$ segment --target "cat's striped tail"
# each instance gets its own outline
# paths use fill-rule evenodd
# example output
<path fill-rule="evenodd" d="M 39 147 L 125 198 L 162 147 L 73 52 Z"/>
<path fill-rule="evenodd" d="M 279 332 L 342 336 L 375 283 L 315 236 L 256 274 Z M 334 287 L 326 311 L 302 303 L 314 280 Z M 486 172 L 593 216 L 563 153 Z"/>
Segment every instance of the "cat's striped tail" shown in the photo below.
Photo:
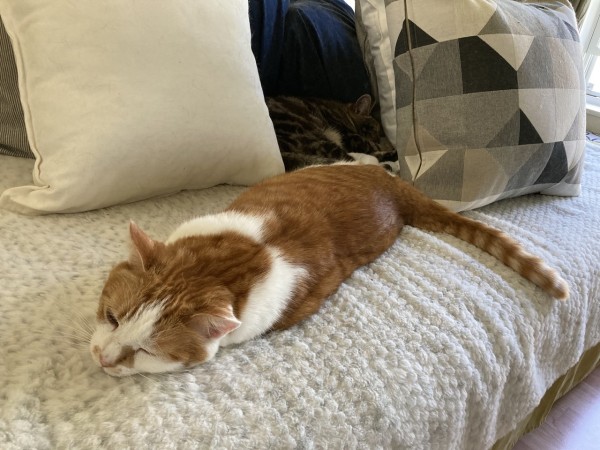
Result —
<path fill-rule="evenodd" d="M 447 233 L 474 245 L 490 254 L 534 284 L 538 286 L 552 296 L 560 300 L 566 300 L 569 295 L 569 288 L 567 283 L 554 269 L 550 267 L 540 258 L 527 252 L 519 243 L 503 232 L 477 221 L 455 213 L 428 199 L 430 203 L 427 208 L 417 208 L 406 224 L 430 231 Z"/>

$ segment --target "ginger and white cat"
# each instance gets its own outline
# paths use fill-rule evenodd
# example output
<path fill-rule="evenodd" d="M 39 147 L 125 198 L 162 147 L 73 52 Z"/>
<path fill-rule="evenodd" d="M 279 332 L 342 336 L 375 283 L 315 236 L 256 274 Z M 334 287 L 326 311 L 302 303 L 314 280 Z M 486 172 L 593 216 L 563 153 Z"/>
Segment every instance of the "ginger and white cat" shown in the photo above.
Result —
<path fill-rule="evenodd" d="M 568 285 L 557 273 L 502 232 L 448 210 L 431 200 L 411 186 L 377 166 L 361 165 L 332 165 L 311 167 L 269 179 L 245 191 L 224 212 L 194 219 L 180 225 L 165 243 L 153 240 L 134 224 L 130 224 L 132 250 L 130 258 L 113 268 L 103 289 L 97 314 L 98 326 L 91 340 L 90 348 L 94 361 L 109 375 L 121 376 L 144 372 L 154 373 L 184 369 L 211 359 L 221 346 L 239 343 L 273 330 L 285 329 L 312 315 L 355 269 L 374 260 L 394 243 L 404 225 L 451 234 L 486 251 L 556 298 L 568 298 Z"/>

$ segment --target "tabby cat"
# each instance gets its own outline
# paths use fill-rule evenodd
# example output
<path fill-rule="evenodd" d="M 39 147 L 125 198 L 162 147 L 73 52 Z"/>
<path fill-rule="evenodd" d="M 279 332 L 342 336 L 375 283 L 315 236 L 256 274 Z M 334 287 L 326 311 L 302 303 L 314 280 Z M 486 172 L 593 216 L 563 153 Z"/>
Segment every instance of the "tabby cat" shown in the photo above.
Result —
<path fill-rule="evenodd" d="M 524 251 L 522 247 L 504 233 L 442 207 L 405 182 L 378 166 L 348 163 L 305 168 L 264 181 L 245 191 L 222 212 L 193 219 L 180 225 L 164 243 L 152 239 L 132 222 L 130 226 L 132 249 L 129 259 L 116 265 L 110 273 L 103 289 L 97 313 L 98 324 L 90 342 L 90 351 L 97 365 L 110 375 L 121 376 L 142 372 L 163 372 L 188 368 L 211 359 L 220 346 L 240 343 L 270 331 L 286 329 L 312 315 L 355 269 L 374 260 L 393 244 L 405 225 L 451 234 L 486 251 L 556 298 L 567 299 L 567 283 L 540 259 Z"/>
<path fill-rule="evenodd" d="M 282 96 L 265 98 L 273 124 L 286 171 L 317 164 L 328 164 L 344 160 L 358 160 L 362 162 L 381 163 L 390 170 L 396 169 L 398 157 L 396 151 L 388 140 L 383 136 L 380 123 L 370 115 L 373 105 L 370 95 L 366 94 L 353 103 L 347 103 L 331 100 Z"/>

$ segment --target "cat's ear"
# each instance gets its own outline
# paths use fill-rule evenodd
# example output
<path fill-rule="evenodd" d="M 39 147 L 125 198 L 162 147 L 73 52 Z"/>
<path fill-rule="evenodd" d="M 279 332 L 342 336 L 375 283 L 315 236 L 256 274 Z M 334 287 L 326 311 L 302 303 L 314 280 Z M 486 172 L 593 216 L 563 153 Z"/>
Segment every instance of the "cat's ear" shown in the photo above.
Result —
<path fill-rule="evenodd" d="M 129 228 L 132 245 L 129 261 L 133 264 L 140 266 L 145 272 L 154 260 L 157 243 L 152 239 L 132 221 L 130 221 Z"/>
<path fill-rule="evenodd" d="M 220 338 L 240 327 L 241 323 L 233 314 L 231 308 L 229 308 L 217 314 L 200 313 L 193 315 L 188 322 L 189 327 L 201 336 L 207 339 L 215 339 Z"/>
<path fill-rule="evenodd" d="M 371 96 L 368 94 L 363 94 L 352 106 L 352 111 L 357 114 L 365 116 L 369 116 L 374 105 L 373 104 Z"/>

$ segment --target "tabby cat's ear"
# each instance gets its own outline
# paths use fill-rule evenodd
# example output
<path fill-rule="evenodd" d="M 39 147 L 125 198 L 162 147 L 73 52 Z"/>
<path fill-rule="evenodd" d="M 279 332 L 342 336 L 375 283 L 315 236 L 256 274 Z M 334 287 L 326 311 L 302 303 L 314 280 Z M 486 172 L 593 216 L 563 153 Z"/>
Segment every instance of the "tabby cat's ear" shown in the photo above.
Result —
<path fill-rule="evenodd" d="M 145 272 L 154 260 L 157 244 L 157 243 L 153 240 L 131 220 L 129 225 L 129 229 L 132 245 L 129 261 L 133 264 L 141 267 Z"/>
<path fill-rule="evenodd" d="M 215 339 L 220 338 L 240 327 L 241 323 L 233 314 L 230 308 L 228 309 L 216 314 L 200 313 L 193 315 L 187 324 L 190 328 L 201 336 L 207 339 Z"/>
<path fill-rule="evenodd" d="M 370 94 L 363 94 L 352 106 L 352 111 L 357 114 L 365 116 L 369 116 L 373 107 L 373 103 Z"/>

